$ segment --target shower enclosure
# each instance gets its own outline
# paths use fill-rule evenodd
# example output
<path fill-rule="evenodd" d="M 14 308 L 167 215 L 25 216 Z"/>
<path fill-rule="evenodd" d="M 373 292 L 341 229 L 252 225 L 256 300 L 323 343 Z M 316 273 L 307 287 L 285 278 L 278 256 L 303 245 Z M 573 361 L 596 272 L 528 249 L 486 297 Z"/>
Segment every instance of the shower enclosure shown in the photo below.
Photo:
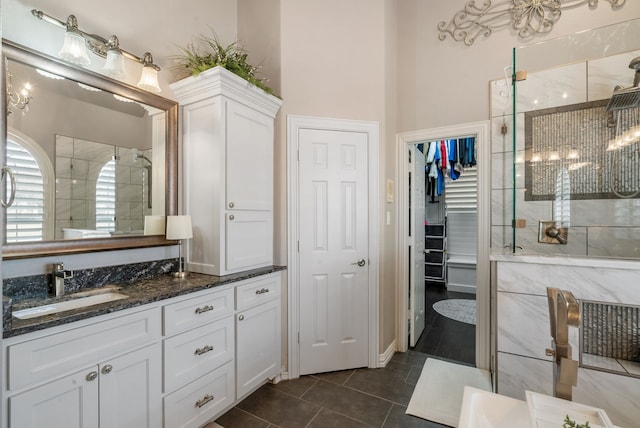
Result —
<path fill-rule="evenodd" d="M 640 260 L 640 90 L 637 86 L 640 78 L 640 18 L 622 23 L 551 40 L 513 50 L 512 64 L 505 68 L 505 77 L 491 82 L 492 148 L 492 253 L 582 256 Z"/>

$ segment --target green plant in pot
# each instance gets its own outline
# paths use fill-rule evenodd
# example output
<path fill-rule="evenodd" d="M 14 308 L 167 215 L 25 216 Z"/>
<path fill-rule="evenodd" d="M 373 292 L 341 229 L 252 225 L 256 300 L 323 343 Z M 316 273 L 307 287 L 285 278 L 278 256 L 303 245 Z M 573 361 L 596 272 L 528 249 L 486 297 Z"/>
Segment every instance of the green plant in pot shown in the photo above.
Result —
<path fill-rule="evenodd" d="M 191 42 L 185 47 L 179 47 L 181 54 L 175 57 L 177 63 L 176 70 L 178 75 L 183 76 L 187 73 L 191 75 L 197 75 L 204 71 L 215 67 L 220 66 L 230 71 L 268 93 L 274 95 L 273 90 L 265 84 L 266 79 L 261 79 L 255 76 L 261 67 L 252 65 L 247 62 L 248 53 L 240 46 L 238 40 L 226 46 L 222 44 L 214 33 L 212 36 L 200 35 L 197 40 L 198 43 Z"/>

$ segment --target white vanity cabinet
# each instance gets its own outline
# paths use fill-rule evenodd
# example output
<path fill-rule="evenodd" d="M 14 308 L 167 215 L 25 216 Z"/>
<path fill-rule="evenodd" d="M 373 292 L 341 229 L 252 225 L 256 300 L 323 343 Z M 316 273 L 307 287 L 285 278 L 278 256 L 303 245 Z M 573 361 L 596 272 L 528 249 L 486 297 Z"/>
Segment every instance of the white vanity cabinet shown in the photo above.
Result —
<path fill-rule="evenodd" d="M 236 300 L 237 310 L 236 317 L 237 367 L 236 371 L 237 383 L 237 399 L 242 399 L 257 387 L 280 374 L 281 362 L 281 285 L 280 276 L 272 276 L 268 278 L 261 278 L 236 286 Z"/>
<path fill-rule="evenodd" d="M 270 379 L 279 378 L 281 367 L 281 290 L 282 272 L 270 273 L 122 311 L 5 339 L 2 345 L 7 364 L 4 368 L 2 428 L 162 428 L 198 428 L 213 420 Z"/>
<path fill-rule="evenodd" d="M 164 322 L 165 338 L 163 342 L 164 356 L 164 404 L 165 427 L 178 428 L 199 427 L 234 403 L 235 395 L 234 366 L 235 350 L 233 316 L 234 310 L 234 287 L 230 285 L 222 289 L 206 291 L 195 297 L 164 305 Z"/>
<path fill-rule="evenodd" d="M 74 327 L 67 329 L 54 328 L 55 332 L 31 334 L 5 340 L 4 345 L 8 359 L 6 400 L 9 419 L 2 422 L 11 428 L 50 427 L 54 428 L 83 427 L 112 428 L 130 426 L 153 428 L 161 426 L 161 393 L 162 359 L 159 339 L 161 335 L 161 316 L 159 308 L 151 308 L 142 311 L 91 323 L 74 323 Z"/>
<path fill-rule="evenodd" d="M 274 119 L 282 101 L 249 84 L 243 79 L 219 66 L 170 85 L 180 102 L 183 156 L 183 190 L 185 213 L 191 215 L 193 235 L 184 253 L 189 271 L 217 275 L 230 274 L 273 264 L 273 175 Z"/>

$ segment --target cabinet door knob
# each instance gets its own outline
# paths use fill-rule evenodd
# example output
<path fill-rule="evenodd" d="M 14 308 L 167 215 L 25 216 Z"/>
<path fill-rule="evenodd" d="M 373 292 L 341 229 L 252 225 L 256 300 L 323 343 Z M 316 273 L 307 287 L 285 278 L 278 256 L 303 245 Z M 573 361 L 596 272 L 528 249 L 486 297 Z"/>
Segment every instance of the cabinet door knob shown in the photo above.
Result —
<path fill-rule="evenodd" d="M 91 381 L 95 380 L 98 376 L 98 372 L 94 371 L 92 371 L 86 375 L 86 379 L 87 381 Z"/>
<path fill-rule="evenodd" d="M 211 305 L 206 305 L 203 307 L 199 307 L 195 309 L 195 313 L 197 314 L 201 314 L 210 311 L 211 311 L 215 308 Z"/>
<path fill-rule="evenodd" d="M 106 365 L 102 368 L 101 372 L 104 374 L 107 374 L 111 372 L 113 368 L 111 365 Z"/>
<path fill-rule="evenodd" d="M 228 204 L 229 208 L 234 208 L 235 204 L 232 202 L 231 202 Z"/>
<path fill-rule="evenodd" d="M 235 217 L 232 213 L 230 216 L 229 214 L 229 220 L 233 221 Z"/>
<path fill-rule="evenodd" d="M 212 395 L 207 394 L 200 400 L 196 401 L 195 406 L 199 408 L 203 407 L 206 404 L 214 400 L 214 396 Z"/>
<path fill-rule="evenodd" d="M 208 345 L 202 348 L 198 348 L 195 350 L 195 354 L 197 355 L 201 355 L 211 351 L 215 348 L 214 347 L 210 345 Z"/>
<path fill-rule="evenodd" d="M 243 321 L 244 319 L 244 315 L 241 315 L 238 317 L 239 321 Z"/>

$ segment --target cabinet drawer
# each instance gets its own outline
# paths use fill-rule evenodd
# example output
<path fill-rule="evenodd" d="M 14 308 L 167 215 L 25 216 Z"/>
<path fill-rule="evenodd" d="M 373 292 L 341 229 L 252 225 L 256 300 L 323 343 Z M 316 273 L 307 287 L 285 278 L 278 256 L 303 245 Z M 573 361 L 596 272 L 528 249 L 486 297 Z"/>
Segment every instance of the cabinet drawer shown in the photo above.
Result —
<path fill-rule="evenodd" d="M 160 308 L 154 308 L 106 321 L 100 321 L 96 323 L 12 345 L 8 347 L 9 377 L 9 389 L 15 389 L 34 383 L 57 377 L 62 373 L 92 364 L 121 352 L 125 352 L 139 345 L 144 344 L 161 337 L 161 315 Z"/>
<path fill-rule="evenodd" d="M 178 428 L 199 427 L 222 412 L 233 403 L 235 394 L 234 364 L 229 362 L 221 367 L 165 397 L 164 402 L 165 427 Z"/>
<path fill-rule="evenodd" d="M 241 310 L 279 297 L 281 293 L 281 276 L 278 272 L 278 274 L 258 278 L 244 284 L 236 286 L 236 309 Z"/>
<path fill-rule="evenodd" d="M 227 362 L 233 360 L 234 350 L 233 317 L 228 317 L 223 319 L 185 332 L 164 340 L 164 354 L 165 358 L 164 375 L 164 391 L 168 392 L 196 379 Z"/>
<path fill-rule="evenodd" d="M 233 313 L 233 287 L 226 290 L 212 292 L 206 295 L 178 302 L 164 306 L 164 332 L 165 336 L 170 336 L 183 331 L 202 325 Z"/>

